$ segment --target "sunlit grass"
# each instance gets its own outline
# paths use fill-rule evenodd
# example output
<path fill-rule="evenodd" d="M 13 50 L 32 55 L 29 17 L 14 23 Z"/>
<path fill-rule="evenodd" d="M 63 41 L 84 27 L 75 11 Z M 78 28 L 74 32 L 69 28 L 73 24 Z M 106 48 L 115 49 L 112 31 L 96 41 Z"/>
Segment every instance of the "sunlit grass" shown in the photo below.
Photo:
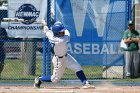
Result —
<path fill-rule="evenodd" d="M 41 75 L 42 75 L 42 61 L 41 59 L 37 59 L 36 66 L 36 74 L 34 75 L 24 75 L 24 70 L 25 66 L 24 65 L 24 61 L 17 59 L 7 59 L 6 58 L 5 63 L 4 69 L 2 73 L 2 77 L 0 78 L 5 79 L 24 79 L 22 80 L 26 79 L 24 80 L 29 79 L 34 79 L 34 77 Z M 84 66 L 82 67 L 88 79 L 89 77 L 89 79 L 96 78 L 101 78 L 102 76 L 102 67 L 86 66 Z M 63 75 L 62 79 L 77 79 L 77 77 L 74 71 L 70 70 L 71 69 L 66 69 Z M 53 71 L 53 66 L 51 66 L 51 68 Z M 52 70 L 51 72 L 52 74 Z"/>
<path fill-rule="evenodd" d="M 36 74 L 34 75 L 24 75 L 24 61 L 17 59 L 6 59 L 5 62 L 5 66 L 1 76 L 1 82 L 22 82 L 24 83 L 25 81 L 29 82 L 33 82 L 34 78 L 37 76 L 42 75 L 42 61 L 41 59 L 37 59 L 36 62 Z M 98 79 L 102 79 L 103 67 L 101 66 L 82 66 L 83 69 L 85 73 L 87 78 L 90 80 Z M 74 71 L 69 70 L 71 69 L 66 69 L 63 75 L 62 80 L 69 80 L 78 79 Z M 140 78 L 135 78 L 137 79 L 105 79 L 107 80 L 111 80 L 111 82 L 116 83 L 116 82 L 119 83 L 138 83 L 140 82 Z M 51 68 L 53 71 L 53 66 L 51 66 Z M 52 70 L 51 72 L 52 74 Z"/>

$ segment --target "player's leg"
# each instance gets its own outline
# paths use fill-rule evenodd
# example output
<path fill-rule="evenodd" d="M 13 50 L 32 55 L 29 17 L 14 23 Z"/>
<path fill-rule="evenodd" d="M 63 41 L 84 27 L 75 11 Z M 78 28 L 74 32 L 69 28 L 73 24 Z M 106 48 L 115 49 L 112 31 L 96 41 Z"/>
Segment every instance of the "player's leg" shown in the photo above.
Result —
<path fill-rule="evenodd" d="M 126 78 L 131 76 L 131 68 L 132 56 L 132 52 L 128 51 L 126 51 L 125 56 L 125 76 Z"/>
<path fill-rule="evenodd" d="M 138 51 L 134 51 L 133 53 L 133 57 L 134 67 L 134 77 L 133 75 L 134 78 L 138 77 L 139 71 L 139 67 L 140 63 L 139 59 L 139 55 Z"/>
<path fill-rule="evenodd" d="M 76 73 L 77 76 L 81 81 L 83 83 L 83 86 L 84 86 L 83 88 L 85 87 L 85 88 L 94 87 L 94 86 L 90 86 L 90 85 L 82 69 L 81 65 L 71 55 L 68 54 L 66 58 L 66 64 L 69 69 L 73 70 Z M 85 86 L 86 86 L 86 87 Z"/>
<path fill-rule="evenodd" d="M 55 83 L 59 82 L 62 77 L 64 72 L 66 68 L 66 66 L 65 59 L 61 58 L 57 58 L 56 56 L 56 61 L 53 62 L 54 65 L 53 74 L 51 77 L 51 81 L 54 83 Z"/>
<path fill-rule="evenodd" d="M 66 67 L 66 65 L 63 61 L 63 59 L 60 59 L 56 57 L 52 57 L 54 58 L 52 59 L 54 68 L 53 71 L 53 75 L 51 76 L 41 76 L 35 79 L 35 82 L 34 87 L 40 88 L 41 82 L 45 81 L 46 82 L 51 82 L 55 83 L 59 81 L 62 77 L 63 74 Z"/>

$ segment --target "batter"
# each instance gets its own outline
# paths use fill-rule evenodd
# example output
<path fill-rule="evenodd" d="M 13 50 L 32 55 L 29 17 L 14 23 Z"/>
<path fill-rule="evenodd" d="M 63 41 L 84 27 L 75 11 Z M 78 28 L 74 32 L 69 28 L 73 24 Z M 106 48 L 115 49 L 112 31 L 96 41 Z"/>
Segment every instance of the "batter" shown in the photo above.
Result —
<path fill-rule="evenodd" d="M 54 64 L 53 75 L 51 76 L 42 76 L 35 78 L 34 88 L 35 87 L 40 88 L 40 86 L 43 81 L 47 82 L 51 82 L 56 83 L 61 79 L 64 72 L 66 68 L 68 68 L 74 71 L 79 79 L 80 79 L 83 84 L 83 88 L 88 88 L 93 87 L 94 89 L 94 86 L 91 86 L 87 80 L 87 79 L 83 71 L 81 66 L 71 55 L 67 53 L 68 47 L 68 43 L 70 40 L 70 34 L 68 30 L 66 29 L 62 23 L 58 21 L 54 23 L 54 24 L 51 28 L 51 29 L 50 31 L 46 25 L 47 24 L 43 19 L 42 23 L 44 27 L 44 32 L 46 35 L 46 36 L 49 40 L 53 48 L 54 54 L 53 59 L 52 57 L 53 66 Z"/>

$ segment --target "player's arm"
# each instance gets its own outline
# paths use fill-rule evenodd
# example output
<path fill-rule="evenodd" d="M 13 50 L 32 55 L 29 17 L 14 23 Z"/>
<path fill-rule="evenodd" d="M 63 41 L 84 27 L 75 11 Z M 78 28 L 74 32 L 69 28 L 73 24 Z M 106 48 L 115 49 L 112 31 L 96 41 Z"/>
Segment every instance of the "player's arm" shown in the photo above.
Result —
<path fill-rule="evenodd" d="M 136 38 L 131 38 L 132 42 L 138 43 L 140 39 L 138 35 Z"/>
<path fill-rule="evenodd" d="M 47 26 L 44 26 L 44 30 L 43 30 L 46 35 L 46 37 L 50 40 L 52 40 L 54 36 L 53 32 L 50 30 L 49 30 Z"/>
<path fill-rule="evenodd" d="M 62 39 L 55 37 L 54 36 L 53 32 L 50 30 L 49 30 L 47 26 L 46 27 L 45 25 L 43 30 L 46 35 L 46 36 L 49 40 L 51 42 L 56 44 L 59 43 L 63 42 L 63 39 Z"/>
<path fill-rule="evenodd" d="M 128 44 L 132 42 L 131 38 L 129 37 L 128 36 L 127 31 L 125 31 L 123 37 L 124 43 Z"/>
<path fill-rule="evenodd" d="M 132 43 L 133 42 L 138 43 L 139 42 L 139 38 L 128 38 L 123 40 L 125 41 L 123 42 L 128 43 Z"/>
<path fill-rule="evenodd" d="M 52 30 L 49 30 L 46 22 L 44 21 L 46 20 L 42 20 L 43 30 L 46 35 L 46 36 L 49 40 L 51 42 L 56 44 L 59 43 L 67 41 L 65 39 L 67 38 L 62 38 L 54 37 L 54 32 L 53 34 Z M 66 32 L 67 35 L 70 35 L 69 32 Z"/>
<path fill-rule="evenodd" d="M 69 42 L 70 40 L 70 34 L 68 30 L 65 30 L 65 34 L 67 37 L 66 38 L 66 42 Z"/>
<path fill-rule="evenodd" d="M 45 33 L 47 38 L 50 39 L 52 39 L 54 36 L 53 32 L 50 30 L 49 29 L 47 25 L 47 22 L 46 21 L 42 19 L 43 32 Z"/>
<path fill-rule="evenodd" d="M 132 42 L 131 38 L 125 38 L 123 39 L 125 44 L 126 42 L 127 44 Z"/>
<path fill-rule="evenodd" d="M 65 35 L 68 35 L 70 38 L 70 34 L 68 30 L 65 30 Z"/>

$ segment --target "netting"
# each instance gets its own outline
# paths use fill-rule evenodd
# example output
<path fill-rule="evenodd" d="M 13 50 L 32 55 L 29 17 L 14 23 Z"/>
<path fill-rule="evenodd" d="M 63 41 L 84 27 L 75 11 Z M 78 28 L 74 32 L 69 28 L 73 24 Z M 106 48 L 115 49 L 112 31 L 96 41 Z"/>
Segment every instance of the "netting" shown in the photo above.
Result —
<path fill-rule="evenodd" d="M 128 11 L 128 6 L 129 0 L 56 0 L 51 2 L 51 17 L 55 19 L 48 22 L 52 22 L 58 20 L 62 21 L 71 33 L 71 41 L 69 44 L 69 52 L 82 66 L 88 79 L 94 79 L 115 78 L 123 78 L 124 68 L 123 69 L 124 63 L 123 55 L 119 49 L 119 43 L 122 36 L 123 32 L 126 27 L 126 23 L 128 19 L 128 13 L 131 11 Z M 4 68 L 1 75 L 1 79 L 34 79 L 35 76 L 43 75 L 42 71 L 44 67 L 42 64 L 43 56 L 44 56 L 42 47 L 43 49 L 42 39 L 19 39 L 12 38 L 12 39 L 3 41 L 5 42 L 6 58 Z M 62 79 L 66 80 L 73 79 L 77 79 L 76 74 L 67 68 Z M 7 17 L 7 10 L 2 10 L 0 14 L 4 17 Z M 47 68 L 45 70 L 51 70 L 53 69 Z M 50 55 L 50 51 L 46 56 Z M 49 58 L 45 60 L 50 60 Z M 53 66 L 50 67 L 53 68 Z"/>

